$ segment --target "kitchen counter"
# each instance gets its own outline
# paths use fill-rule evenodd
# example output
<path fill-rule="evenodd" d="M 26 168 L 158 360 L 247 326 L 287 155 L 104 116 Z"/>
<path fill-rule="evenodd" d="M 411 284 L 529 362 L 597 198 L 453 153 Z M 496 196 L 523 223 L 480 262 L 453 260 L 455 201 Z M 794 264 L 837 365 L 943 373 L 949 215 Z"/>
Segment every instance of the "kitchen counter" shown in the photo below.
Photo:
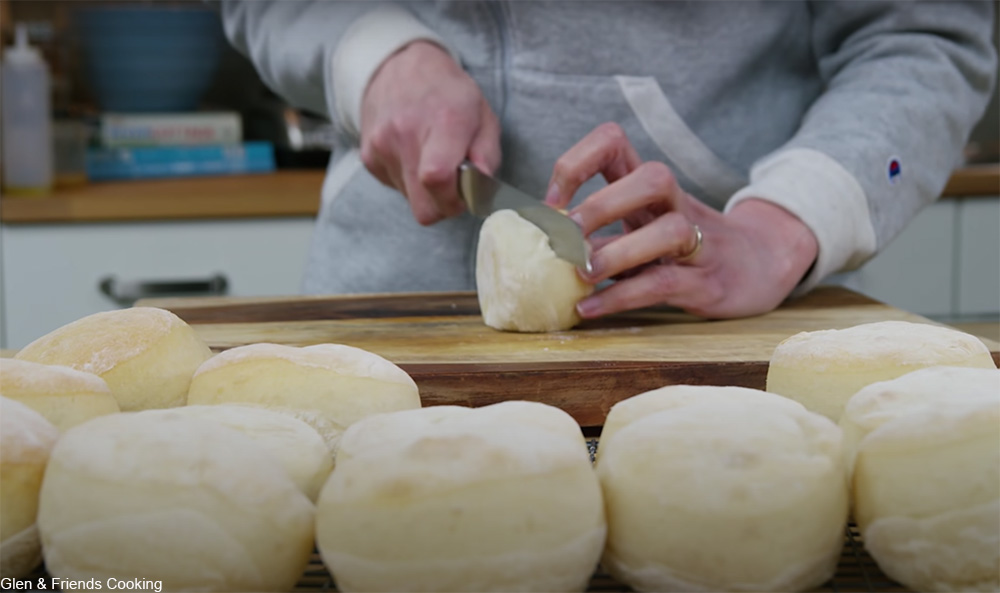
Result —
<path fill-rule="evenodd" d="M 58 191 L 48 196 L 6 198 L 0 201 L 0 221 L 6 224 L 24 223 L 89 222 L 277 217 L 314 217 L 318 210 L 324 170 L 287 170 L 268 174 L 93 183 Z"/>
<path fill-rule="evenodd" d="M 51 195 L 34 198 L 9 198 L 0 200 L 0 221 L 6 224 L 239 218 L 270 217 L 314 217 L 318 210 L 325 170 L 286 170 L 271 174 L 139 181 L 94 183 L 76 188 L 57 191 Z M 995 196 L 1000 194 L 1000 164 L 971 165 L 955 172 L 943 192 L 945 198 L 969 196 Z"/>

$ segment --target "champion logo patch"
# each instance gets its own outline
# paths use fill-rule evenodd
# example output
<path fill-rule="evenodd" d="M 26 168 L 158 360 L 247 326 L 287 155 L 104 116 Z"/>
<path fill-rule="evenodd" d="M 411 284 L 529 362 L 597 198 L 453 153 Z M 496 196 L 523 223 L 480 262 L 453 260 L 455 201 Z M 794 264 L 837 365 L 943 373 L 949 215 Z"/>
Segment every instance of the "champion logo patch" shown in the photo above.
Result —
<path fill-rule="evenodd" d="M 895 184 L 900 179 L 902 170 L 900 161 L 898 157 L 891 157 L 887 164 L 887 178 L 890 184 Z"/>

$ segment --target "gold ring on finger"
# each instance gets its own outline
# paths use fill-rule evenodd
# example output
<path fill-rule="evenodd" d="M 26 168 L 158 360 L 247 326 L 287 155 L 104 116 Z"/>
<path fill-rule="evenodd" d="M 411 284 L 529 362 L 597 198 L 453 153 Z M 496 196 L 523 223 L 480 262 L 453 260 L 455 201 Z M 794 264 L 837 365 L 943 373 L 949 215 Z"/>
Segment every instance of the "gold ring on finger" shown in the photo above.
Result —
<path fill-rule="evenodd" d="M 674 261 L 682 263 L 692 260 L 701 250 L 703 243 L 703 234 L 698 225 L 692 223 L 692 228 L 695 235 L 695 242 L 693 247 L 685 254 L 674 258 Z"/>

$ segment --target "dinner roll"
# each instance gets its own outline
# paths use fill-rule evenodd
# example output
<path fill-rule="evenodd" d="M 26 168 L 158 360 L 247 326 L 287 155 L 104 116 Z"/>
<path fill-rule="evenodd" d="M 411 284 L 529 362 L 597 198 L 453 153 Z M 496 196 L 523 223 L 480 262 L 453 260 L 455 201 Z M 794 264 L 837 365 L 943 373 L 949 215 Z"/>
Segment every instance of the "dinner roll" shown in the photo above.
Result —
<path fill-rule="evenodd" d="M 916 371 L 889 381 L 863 387 L 849 402 L 842 423 L 856 445 L 853 482 L 854 513 L 867 549 L 886 574 L 914 591 L 1000 591 L 1000 370 L 936 367 Z"/>
<path fill-rule="evenodd" d="M 20 360 L 3 358 L 0 362 L 0 394 L 23 403 L 41 414 L 61 431 L 98 416 L 119 412 L 119 407 L 106 382 L 98 376 L 63 366 L 42 364 Z"/>
<path fill-rule="evenodd" d="M 92 314 L 64 326 L 36 340 L 17 353 L 16 359 L 54 365 L 63 365 L 100 376 L 109 386 L 122 411 L 183 406 L 192 375 L 199 365 L 211 356 L 211 351 L 189 325 L 171 312 L 159 308 L 138 307 Z"/>
<path fill-rule="evenodd" d="M 521 332 L 549 332 L 569 329 L 581 321 L 574 305 L 593 291 L 593 287 L 580 279 L 573 264 L 557 257 L 549 244 L 547 234 L 512 210 L 499 210 L 485 220 L 480 231 L 476 264 L 476 280 L 479 304 L 485 324 L 496 329 Z"/>
<path fill-rule="evenodd" d="M 600 489 L 577 425 L 568 414 L 542 404 L 512 401 L 476 409 L 441 406 L 374 416 L 350 426 L 342 439 L 336 467 L 320 496 L 317 512 L 317 544 L 340 590 L 358 591 L 582 591 L 588 583 L 600 555 L 606 531 Z"/>
<path fill-rule="evenodd" d="M 172 414 L 211 421 L 236 430 L 251 438 L 279 462 L 293 480 L 311 501 L 315 501 L 322 487 L 333 468 L 333 457 L 319 433 L 306 423 L 288 415 L 262 408 L 231 404 L 206 406 L 202 405 L 180 407 L 156 412 L 162 414 Z"/>
<path fill-rule="evenodd" d="M 24 404 L 6 397 L 0 397 L 0 574 L 4 577 L 22 577 L 30 573 L 41 561 L 41 547 L 36 527 L 39 493 L 49 455 L 59 436 L 59 430 L 41 415 Z"/>
<path fill-rule="evenodd" d="M 41 492 L 38 520 L 47 570 L 55 577 L 74 580 L 145 579 L 162 582 L 164 590 L 237 591 L 289 591 L 298 583 L 313 548 L 314 507 L 282 468 L 249 437 L 215 422 L 159 412 L 141 412 L 102 416 L 65 432 L 52 453 Z"/>
<path fill-rule="evenodd" d="M 790 337 L 778 345 L 772 355 L 766 381 L 766 390 L 800 401 L 809 409 L 822 414 L 838 422 L 848 399 L 863 387 L 875 382 L 891 379 L 921 368 L 939 365 L 996 369 L 989 350 L 979 338 L 950 328 L 928 324 L 899 321 L 884 321 L 859 325 L 845 329 L 803 332 Z"/>
<path fill-rule="evenodd" d="M 732 386 L 672 385 L 656 389 L 630 397 L 613 405 L 606 418 L 601 433 L 600 441 L 602 446 L 598 447 L 596 458 L 600 459 L 602 449 L 621 428 L 641 418 L 656 412 L 697 403 L 709 403 L 715 405 L 727 405 L 731 403 L 747 403 L 757 405 L 775 405 L 784 410 L 796 412 L 805 410 L 801 404 L 785 397 L 755 389 Z"/>
<path fill-rule="evenodd" d="M 844 538 L 848 507 L 848 492 L 842 457 L 840 429 L 824 417 L 790 405 L 725 396 L 700 402 L 679 391 L 690 402 L 651 412 L 620 427 L 608 441 L 602 437 L 597 471 L 604 493 L 608 524 L 608 541 L 601 563 L 613 577 L 640 591 L 797 591 L 820 585 L 834 574 Z"/>
<path fill-rule="evenodd" d="M 391 362 L 373 353 L 354 347 L 337 344 L 323 344 L 301 347 L 262 343 L 233 348 L 217 354 L 198 368 L 191 383 L 188 404 L 250 403 L 280 410 L 294 409 L 306 412 L 297 416 L 318 430 L 333 451 L 343 431 L 352 423 L 373 414 L 421 407 L 418 388 L 407 373 Z"/>

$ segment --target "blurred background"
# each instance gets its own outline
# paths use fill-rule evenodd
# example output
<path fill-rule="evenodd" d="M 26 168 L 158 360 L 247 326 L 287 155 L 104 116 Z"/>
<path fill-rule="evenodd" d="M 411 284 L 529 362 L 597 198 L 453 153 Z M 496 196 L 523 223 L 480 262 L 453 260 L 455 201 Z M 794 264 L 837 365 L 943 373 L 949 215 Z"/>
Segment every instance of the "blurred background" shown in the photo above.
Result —
<path fill-rule="evenodd" d="M 0 50 L 5 64 L 16 62 L 33 91 L 13 102 L 4 94 L 3 140 L 8 149 L 0 152 L 2 196 L 0 211 L 0 348 L 17 348 L 52 329 L 96 311 L 127 306 L 144 297 L 224 295 L 265 296 L 297 294 L 330 151 L 332 128 L 324 118 L 289 106 L 264 85 L 249 62 L 224 41 L 220 22 L 210 3 L 199 0 L 0 0 Z M 1000 340 L 1000 102 L 997 91 L 965 148 L 965 162 L 939 200 L 923 211 L 891 245 L 851 277 L 849 287 L 892 305 Z M 38 53 L 14 49 L 19 32 Z M 36 75 L 36 61 L 49 71 L 46 81 Z M 32 172 L 31 178 L 15 179 L 7 171 Z M 52 150 L 42 150 L 42 137 L 51 138 Z"/>

